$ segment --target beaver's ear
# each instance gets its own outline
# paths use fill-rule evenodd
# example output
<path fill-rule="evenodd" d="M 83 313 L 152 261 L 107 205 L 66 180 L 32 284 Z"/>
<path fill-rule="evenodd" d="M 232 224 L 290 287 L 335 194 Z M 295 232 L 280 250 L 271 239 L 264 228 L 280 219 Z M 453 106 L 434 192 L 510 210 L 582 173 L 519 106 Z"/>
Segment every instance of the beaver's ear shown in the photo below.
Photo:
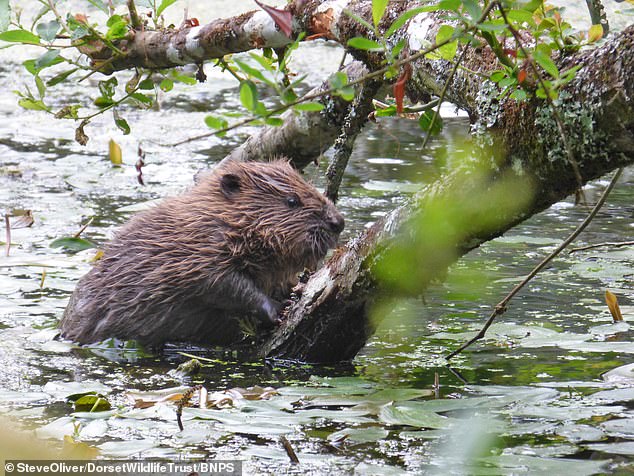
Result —
<path fill-rule="evenodd" d="M 220 182 L 221 188 L 223 195 L 227 198 L 231 198 L 237 194 L 240 190 L 240 178 L 234 174 L 228 173 L 221 176 Z"/>

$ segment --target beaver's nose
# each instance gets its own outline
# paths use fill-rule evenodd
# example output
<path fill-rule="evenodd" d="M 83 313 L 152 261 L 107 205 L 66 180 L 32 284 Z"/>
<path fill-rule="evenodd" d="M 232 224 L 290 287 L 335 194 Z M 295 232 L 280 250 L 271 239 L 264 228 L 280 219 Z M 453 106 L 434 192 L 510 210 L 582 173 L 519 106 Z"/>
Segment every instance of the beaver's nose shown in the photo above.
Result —
<path fill-rule="evenodd" d="M 330 230 L 331 231 L 338 234 L 344 229 L 345 225 L 345 221 L 342 215 L 339 212 L 335 211 L 329 214 L 327 220 L 327 224 Z"/>

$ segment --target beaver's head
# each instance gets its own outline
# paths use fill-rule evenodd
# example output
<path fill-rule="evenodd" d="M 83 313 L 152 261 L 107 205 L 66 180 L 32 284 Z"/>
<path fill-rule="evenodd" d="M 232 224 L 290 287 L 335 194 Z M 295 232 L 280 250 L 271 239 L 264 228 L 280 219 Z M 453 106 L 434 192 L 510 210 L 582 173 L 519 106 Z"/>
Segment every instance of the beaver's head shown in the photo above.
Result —
<path fill-rule="evenodd" d="M 252 252 L 270 252 L 277 253 L 303 266 L 313 267 L 326 253 L 328 249 L 334 247 L 340 234 L 344 227 L 344 218 L 330 201 L 313 186 L 305 181 L 289 163 L 282 159 L 267 163 L 253 162 L 230 162 L 214 171 L 213 176 L 224 200 L 227 204 L 227 210 L 222 213 L 228 225 L 237 227 L 241 230 L 247 246 L 252 246 Z"/>

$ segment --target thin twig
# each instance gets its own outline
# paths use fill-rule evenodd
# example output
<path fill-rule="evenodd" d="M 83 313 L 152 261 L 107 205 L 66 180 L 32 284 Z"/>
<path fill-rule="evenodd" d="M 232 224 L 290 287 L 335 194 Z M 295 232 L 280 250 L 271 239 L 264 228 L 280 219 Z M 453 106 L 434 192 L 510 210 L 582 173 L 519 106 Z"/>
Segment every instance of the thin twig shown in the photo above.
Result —
<path fill-rule="evenodd" d="M 507 309 L 508 302 L 534 277 L 548 264 L 558 255 L 589 225 L 603 205 L 621 175 L 623 169 L 619 168 L 608 185 L 592 210 L 580 225 L 552 252 L 537 265 L 520 283 L 515 286 L 507 296 L 498 303 L 480 331 L 471 339 L 454 351 L 447 355 L 446 359 L 448 360 L 460 353 L 475 342 L 483 338 L 496 317 L 504 313 Z"/>
<path fill-rule="evenodd" d="M 130 24 L 134 30 L 139 30 L 143 27 L 142 22 L 137 12 L 136 7 L 134 0 L 127 0 L 127 7 L 129 12 L 130 18 Z"/>
<path fill-rule="evenodd" d="M 291 444 L 286 437 L 282 435 L 280 438 L 280 440 L 292 464 L 299 464 L 299 460 Z"/>
<path fill-rule="evenodd" d="M 569 251 L 569 255 L 575 252 L 609 246 L 609 247 L 613 247 L 634 246 L 634 241 L 626 241 L 624 242 L 606 242 L 590 245 L 574 248 Z"/>
<path fill-rule="evenodd" d="M 370 106 L 373 96 L 377 93 L 380 82 L 375 81 L 364 84 L 359 93 L 348 107 L 348 112 L 343 122 L 340 135 L 334 142 L 334 153 L 326 172 L 327 183 L 325 194 L 333 203 L 337 201 L 340 187 L 345 170 L 352 152 L 354 142 L 356 138 L 361 131 L 368 119 L 367 114 L 363 113 L 364 106 Z"/>
<path fill-rule="evenodd" d="M 81 235 L 92 222 L 94 218 L 95 217 L 91 217 L 80 229 L 77 233 L 74 234 L 73 238 L 79 238 Z"/>
<path fill-rule="evenodd" d="M 590 14 L 592 24 L 594 25 L 598 24 L 602 26 L 603 30 L 603 37 L 609 33 L 609 25 L 606 13 L 604 7 L 601 2 L 601 0 L 585 0 Z"/>

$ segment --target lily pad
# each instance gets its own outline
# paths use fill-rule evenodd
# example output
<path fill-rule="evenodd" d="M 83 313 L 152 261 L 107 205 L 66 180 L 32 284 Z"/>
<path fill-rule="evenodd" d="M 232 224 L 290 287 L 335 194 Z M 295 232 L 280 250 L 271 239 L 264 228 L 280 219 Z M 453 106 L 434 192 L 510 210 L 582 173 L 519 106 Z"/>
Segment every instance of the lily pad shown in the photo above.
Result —
<path fill-rule="evenodd" d="M 418 402 L 404 402 L 397 404 L 391 403 L 383 406 L 378 415 L 380 420 L 384 423 L 392 425 L 400 425 L 411 426 L 420 428 L 441 429 L 445 429 L 460 421 L 442 416 L 434 412 L 422 409 Z"/>

